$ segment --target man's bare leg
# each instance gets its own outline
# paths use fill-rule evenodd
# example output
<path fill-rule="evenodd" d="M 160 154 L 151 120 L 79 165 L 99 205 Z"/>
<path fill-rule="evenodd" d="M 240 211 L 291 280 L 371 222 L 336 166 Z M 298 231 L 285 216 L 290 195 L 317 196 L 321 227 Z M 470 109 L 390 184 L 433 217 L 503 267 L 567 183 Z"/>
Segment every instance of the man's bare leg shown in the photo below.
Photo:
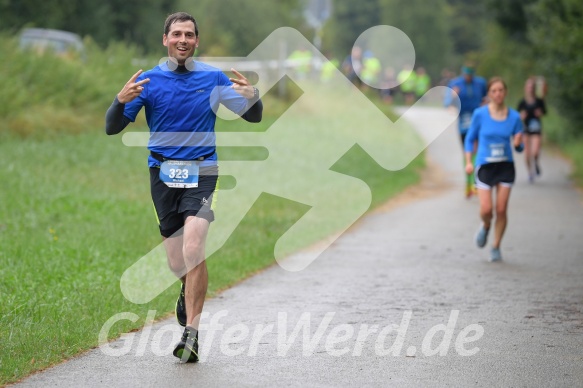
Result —
<path fill-rule="evenodd" d="M 187 314 L 186 325 L 194 328 L 198 328 L 199 323 L 208 285 L 208 274 L 205 259 L 205 243 L 208 232 L 209 224 L 207 220 L 198 217 L 188 216 L 184 228 L 176 235 L 164 239 L 164 243 L 167 254 L 168 265 L 175 275 L 180 278 L 185 285 L 185 305 Z"/>
<path fill-rule="evenodd" d="M 183 238 L 183 254 L 185 266 L 187 271 L 185 277 L 185 301 L 187 316 L 186 325 L 198 329 L 200 318 L 206 295 L 208 284 L 208 274 L 205 259 L 205 244 L 208 233 L 209 225 L 208 221 L 200 217 L 188 216 L 185 222 Z"/>

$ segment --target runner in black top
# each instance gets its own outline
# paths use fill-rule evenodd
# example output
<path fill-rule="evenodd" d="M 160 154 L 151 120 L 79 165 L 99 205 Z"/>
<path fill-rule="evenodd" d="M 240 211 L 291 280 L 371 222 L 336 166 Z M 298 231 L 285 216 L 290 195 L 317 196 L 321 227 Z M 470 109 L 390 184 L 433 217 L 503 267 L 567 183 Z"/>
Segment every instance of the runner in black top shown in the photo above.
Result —
<path fill-rule="evenodd" d="M 535 79 L 531 77 L 525 82 L 524 93 L 524 98 L 520 101 L 517 109 L 520 113 L 524 126 L 524 132 L 525 138 L 524 142 L 525 148 L 525 156 L 526 164 L 529 175 L 529 180 L 532 184 L 536 173 L 538 177 L 541 173 L 539 158 L 541 145 L 542 123 L 541 124 L 542 117 L 546 112 L 546 108 L 544 100 L 536 96 L 535 91 Z"/>

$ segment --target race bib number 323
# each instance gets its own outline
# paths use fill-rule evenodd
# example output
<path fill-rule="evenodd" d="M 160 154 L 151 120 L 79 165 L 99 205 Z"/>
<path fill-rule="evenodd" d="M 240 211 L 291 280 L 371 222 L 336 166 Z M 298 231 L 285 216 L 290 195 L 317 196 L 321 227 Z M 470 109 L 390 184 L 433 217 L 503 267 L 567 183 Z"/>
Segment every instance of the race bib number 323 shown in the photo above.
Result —
<path fill-rule="evenodd" d="M 160 178 L 168 187 L 175 188 L 193 188 L 198 187 L 199 166 L 196 161 L 165 160 L 160 167 Z"/>

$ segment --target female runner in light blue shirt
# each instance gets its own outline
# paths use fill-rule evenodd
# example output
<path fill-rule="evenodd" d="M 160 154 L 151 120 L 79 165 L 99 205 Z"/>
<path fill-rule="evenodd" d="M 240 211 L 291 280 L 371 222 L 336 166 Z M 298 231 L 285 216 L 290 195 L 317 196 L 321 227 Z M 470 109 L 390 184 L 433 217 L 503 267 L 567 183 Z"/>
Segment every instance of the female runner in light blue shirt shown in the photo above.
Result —
<path fill-rule="evenodd" d="M 466 171 L 469 175 L 474 171 L 480 206 L 480 215 L 482 223 L 476 237 L 476 243 L 480 248 L 485 246 L 494 215 L 492 193 L 494 186 L 496 190 L 494 234 L 494 241 L 492 246 L 490 260 L 495 261 L 501 260 L 500 244 L 507 224 L 507 209 L 511 188 L 515 178 L 515 172 L 512 151 L 512 146 L 519 152 L 523 150 L 522 139 L 523 125 L 519 113 L 504 104 L 508 89 L 505 83 L 500 77 L 494 77 L 489 82 L 487 87 L 489 100 L 488 104 L 474 111 L 469 131 L 465 140 Z M 477 149 L 476 166 L 472 165 L 472 152 L 476 140 L 478 145 Z"/>

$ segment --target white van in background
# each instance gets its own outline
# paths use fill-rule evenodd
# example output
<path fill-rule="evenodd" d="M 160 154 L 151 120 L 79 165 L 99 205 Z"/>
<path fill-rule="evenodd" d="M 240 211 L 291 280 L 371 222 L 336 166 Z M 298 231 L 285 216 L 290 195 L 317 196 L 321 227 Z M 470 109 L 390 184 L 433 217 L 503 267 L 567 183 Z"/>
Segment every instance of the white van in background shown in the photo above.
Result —
<path fill-rule="evenodd" d="M 71 54 L 83 57 L 84 51 L 84 46 L 81 37 L 74 33 L 66 31 L 50 29 L 32 28 L 27 28 L 21 31 L 19 39 L 19 45 L 21 49 L 32 48 L 38 52 L 42 53 L 49 50 L 60 56 L 69 57 Z"/>

